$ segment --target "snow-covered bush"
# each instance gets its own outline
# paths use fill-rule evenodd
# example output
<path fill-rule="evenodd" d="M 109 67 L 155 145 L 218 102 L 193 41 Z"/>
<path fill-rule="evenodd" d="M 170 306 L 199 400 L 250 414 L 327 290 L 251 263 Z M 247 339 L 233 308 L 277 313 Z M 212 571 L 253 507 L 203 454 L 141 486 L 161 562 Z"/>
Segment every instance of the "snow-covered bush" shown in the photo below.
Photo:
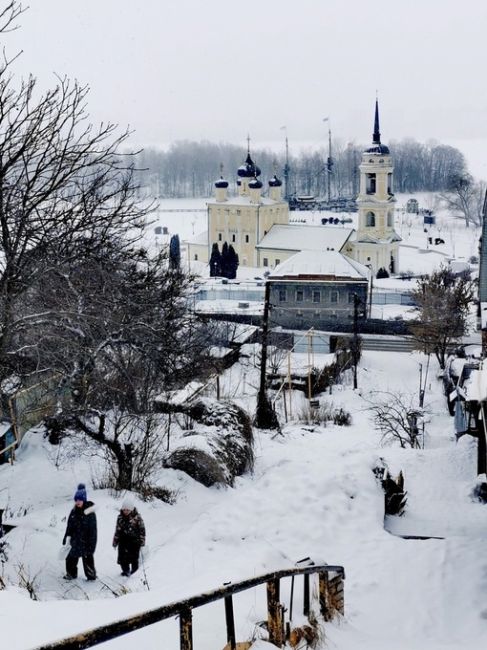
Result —
<path fill-rule="evenodd" d="M 180 405 L 177 410 L 190 416 L 193 422 L 192 429 L 183 432 L 176 438 L 174 450 L 165 459 L 164 466 L 183 471 L 199 482 L 207 486 L 218 484 L 233 485 L 234 478 L 252 469 L 254 460 L 253 445 L 253 433 L 250 418 L 240 407 L 229 401 L 218 401 L 206 398 L 191 405 Z"/>

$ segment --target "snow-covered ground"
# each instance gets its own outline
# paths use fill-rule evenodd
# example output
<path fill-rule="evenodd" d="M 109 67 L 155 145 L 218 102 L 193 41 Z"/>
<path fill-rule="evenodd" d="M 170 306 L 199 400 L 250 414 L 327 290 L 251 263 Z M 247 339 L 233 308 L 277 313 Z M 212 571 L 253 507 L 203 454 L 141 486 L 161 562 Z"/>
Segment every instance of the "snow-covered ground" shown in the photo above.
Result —
<path fill-rule="evenodd" d="M 140 572 L 127 580 L 120 577 L 111 540 L 121 497 L 91 486 L 100 478 L 99 460 L 50 446 L 37 431 L 27 435 L 13 466 L 0 465 L 0 507 L 8 503 L 8 514 L 18 526 L 8 535 L 8 562 L 0 570 L 7 588 L 0 592 L 1 635 L 17 650 L 27 649 L 91 627 L 271 570 L 290 567 L 302 557 L 345 566 L 346 618 L 326 626 L 327 647 L 339 650 L 401 650 L 480 649 L 487 641 L 487 557 L 485 553 L 487 510 L 470 498 L 476 475 L 476 448 L 473 440 L 465 436 L 456 443 L 433 362 L 430 369 L 425 402 L 429 412 L 423 450 L 408 450 L 382 446 L 368 410 L 375 391 L 418 392 L 418 365 L 426 360 L 416 353 L 365 352 L 359 370 L 359 391 L 353 391 L 348 381 L 320 399 L 353 413 L 351 427 L 313 427 L 299 424 L 295 419 L 307 407 L 303 394 L 295 391 L 287 411 L 292 415 L 280 436 L 257 431 L 255 473 L 238 479 L 233 489 L 204 488 L 181 472 L 167 469 L 160 474 L 158 483 L 178 493 L 175 506 L 156 501 L 136 503 L 147 524 L 149 553 Z M 467 260 L 477 253 L 479 232 L 439 210 L 436 225 L 425 234 L 421 217 L 402 212 L 408 196 L 398 196 L 395 226 L 402 237 L 401 270 L 424 274 L 451 258 Z M 74 491 L 79 480 L 89 484 L 89 497 L 97 503 L 99 532 L 96 562 L 100 580 L 89 584 L 82 578 L 67 584 L 61 579 L 64 569 L 58 553 Z M 206 228 L 205 200 L 163 201 L 147 234 L 147 243 L 156 247 L 166 240 L 153 229 L 162 226 L 183 239 Z M 258 350 L 246 345 L 247 357 L 226 371 L 219 384 L 222 393 L 253 413 L 258 382 Z M 383 495 L 371 469 L 383 458 L 394 474 L 403 469 L 408 497 L 406 516 L 383 521 Z M 194 631 L 196 650 L 213 650 L 225 645 L 223 606 L 221 602 L 195 610 Z M 239 640 L 255 638 L 262 634 L 255 624 L 265 618 L 265 590 L 262 586 L 234 597 Z M 107 644 L 111 648 L 178 648 L 178 621 L 170 620 Z M 409 290 L 412 280 L 387 279 L 373 282 L 379 288 Z M 409 308 L 395 305 L 373 305 L 377 315 L 394 318 Z M 239 279 L 260 277 L 262 269 L 239 269 Z M 18 582 L 31 581 L 38 601 L 32 600 Z M 323 213 L 298 213 L 312 223 L 319 223 Z M 431 196 L 416 195 L 422 207 L 431 207 Z M 411 540 L 397 535 L 429 536 L 443 539 Z M 289 599 L 289 583 L 282 583 L 282 598 Z M 427 237 L 442 238 L 445 244 L 431 245 Z M 295 356 L 295 368 L 308 362 Z M 276 403 L 283 416 L 282 398 Z"/>
<path fill-rule="evenodd" d="M 102 582 L 88 583 L 82 578 L 67 584 L 62 581 L 63 563 L 57 556 L 76 483 L 97 475 L 97 464 L 88 458 L 65 459 L 56 447 L 50 447 L 38 432 L 29 433 L 14 465 L 0 467 L 0 493 L 19 525 L 9 536 L 9 563 L 2 568 L 6 579 L 21 573 L 35 582 L 39 602 L 31 601 L 25 591 L 11 586 L 0 592 L 1 638 L 13 640 L 16 650 L 22 650 L 79 631 L 241 579 L 289 566 L 307 555 L 317 563 L 342 564 L 345 568 L 346 616 L 342 621 L 326 625 L 327 647 L 343 650 L 407 650 L 480 649 L 487 641 L 487 604 L 486 509 L 470 497 L 475 480 L 476 452 L 473 440 L 465 436 L 455 443 L 452 419 L 447 413 L 434 367 L 430 368 L 425 401 L 429 413 L 423 450 L 408 450 L 382 446 L 370 420 L 369 401 L 376 390 L 417 393 L 419 363 L 426 360 L 419 354 L 365 352 L 359 371 L 359 390 L 354 392 L 348 384 L 321 398 L 352 412 L 352 427 L 309 427 L 293 422 L 285 425 L 281 436 L 256 431 L 256 461 L 254 474 L 239 478 L 232 489 L 204 488 L 179 472 L 167 469 L 161 473 L 160 483 L 179 492 L 176 505 L 139 501 L 137 505 L 146 522 L 150 552 L 139 575 L 122 579 L 110 544 L 120 500 L 105 490 L 88 489 L 98 508 L 99 541 L 95 561 Z M 388 529 L 403 534 L 442 537 L 423 541 L 403 539 L 383 529 L 383 495 L 372 471 L 382 457 L 394 474 L 403 469 L 409 498 L 405 517 L 387 522 Z M 218 602 L 195 611 L 194 636 L 197 650 L 213 650 L 225 644 L 223 605 Z M 178 648 L 178 621 L 169 620 L 107 644 L 111 648 Z M 235 597 L 238 638 L 243 641 L 259 634 L 256 622 L 265 619 L 265 591 L 262 586 Z M 238 401 L 253 409 L 257 372 L 250 358 L 226 371 L 220 386 L 224 396 L 238 396 Z M 293 414 L 304 408 L 303 394 L 293 393 Z M 281 589 L 284 600 L 288 599 L 290 585 L 284 581 Z M 116 598 L 111 591 L 128 592 Z"/>

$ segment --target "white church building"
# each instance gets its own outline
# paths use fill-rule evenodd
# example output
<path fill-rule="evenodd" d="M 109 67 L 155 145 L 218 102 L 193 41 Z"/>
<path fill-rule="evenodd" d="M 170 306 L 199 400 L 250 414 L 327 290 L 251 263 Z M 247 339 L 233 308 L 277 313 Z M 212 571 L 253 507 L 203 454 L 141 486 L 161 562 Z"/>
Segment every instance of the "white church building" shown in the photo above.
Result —
<path fill-rule="evenodd" d="M 273 269 L 301 251 L 335 251 L 369 268 L 375 276 L 380 269 L 396 274 L 399 264 L 399 243 L 401 239 L 394 229 L 393 163 L 388 147 L 381 143 L 379 124 L 379 108 L 376 100 L 372 145 L 363 152 L 360 167 L 360 190 L 357 197 L 358 215 L 357 229 L 327 226 L 314 226 L 289 224 L 289 204 L 281 197 L 282 181 L 275 176 L 268 181 L 268 189 L 264 193 L 260 169 L 252 159 L 249 150 L 245 162 L 237 170 L 237 196 L 228 196 L 228 181 L 222 178 L 215 182 L 215 199 L 207 203 L 207 231 L 187 242 L 188 259 L 209 262 L 212 246 L 217 243 L 220 249 L 225 241 L 232 246 L 239 257 L 240 265 Z"/>

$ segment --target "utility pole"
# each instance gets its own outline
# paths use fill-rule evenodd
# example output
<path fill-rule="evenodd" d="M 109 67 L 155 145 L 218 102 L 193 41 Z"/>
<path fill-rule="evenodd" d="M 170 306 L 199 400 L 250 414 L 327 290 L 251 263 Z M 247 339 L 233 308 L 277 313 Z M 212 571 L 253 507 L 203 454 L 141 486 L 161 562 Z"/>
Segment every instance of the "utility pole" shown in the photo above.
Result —
<path fill-rule="evenodd" d="M 266 370 L 268 337 L 269 308 L 270 298 L 270 282 L 266 281 L 265 287 L 264 308 L 262 326 L 261 361 L 260 376 L 260 384 L 257 399 L 257 407 L 254 421 L 257 427 L 264 429 L 275 429 L 279 428 L 277 417 L 267 396 L 266 387 Z"/>
<path fill-rule="evenodd" d="M 359 299 L 358 295 L 354 292 L 354 301 L 353 324 L 353 387 L 356 390 L 358 386 L 357 376 L 358 354 L 359 339 L 358 334 L 358 313 Z"/>
<path fill-rule="evenodd" d="M 284 167 L 285 192 L 285 197 L 284 195 L 285 200 L 289 200 L 289 174 L 290 170 L 289 161 L 289 155 L 288 138 L 286 130 L 285 143 L 285 151 L 286 161 Z"/>
<path fill-rule="evenodd" d="M 327 177 L 328 181 L 327 186 L 328 202 L 331 203 L 331 179 L 333 163 L 332 159 L 331 140 L 331 130 L 329 125 L 328 132 L 328 147 L 327 170 Z"/>

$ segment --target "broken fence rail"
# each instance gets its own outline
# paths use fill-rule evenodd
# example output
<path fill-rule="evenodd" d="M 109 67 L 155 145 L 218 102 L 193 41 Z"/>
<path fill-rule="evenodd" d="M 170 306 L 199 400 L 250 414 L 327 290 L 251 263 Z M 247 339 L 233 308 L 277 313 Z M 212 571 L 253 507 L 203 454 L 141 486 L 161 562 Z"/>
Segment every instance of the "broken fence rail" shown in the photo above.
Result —
<path fill-rule="evenodd" d="M 279 571 L 251 578 L 238 583 L 226 585 L 220 588 L 180 601 L 172 603 L 70 636 L 64 639 L 36 647 L 32 650 L 82 650 L 119 637 L 175 616 L 180 616 L 180 650 L 193 650 L 192 627 L 192 609 L 222 599 L 224 599 L 228 647 L 234 650 L 236 645 L 232 595 L 265 583 L 267 584 L 267 600 L 269 641 L 280 647 L 284 642 L 284 610 L 280 602 L 280 578 L 304 575 L 304 615 L 309 616 L 310 587 L 309 574 L 319 574 L 319 601 L 321 614 L 326 621 L 332 620 L 337 613 L 344 614 L 343 585 L 345 574 L 343 566 L 323 565 L 316 566 L 312 565 Z"/>

